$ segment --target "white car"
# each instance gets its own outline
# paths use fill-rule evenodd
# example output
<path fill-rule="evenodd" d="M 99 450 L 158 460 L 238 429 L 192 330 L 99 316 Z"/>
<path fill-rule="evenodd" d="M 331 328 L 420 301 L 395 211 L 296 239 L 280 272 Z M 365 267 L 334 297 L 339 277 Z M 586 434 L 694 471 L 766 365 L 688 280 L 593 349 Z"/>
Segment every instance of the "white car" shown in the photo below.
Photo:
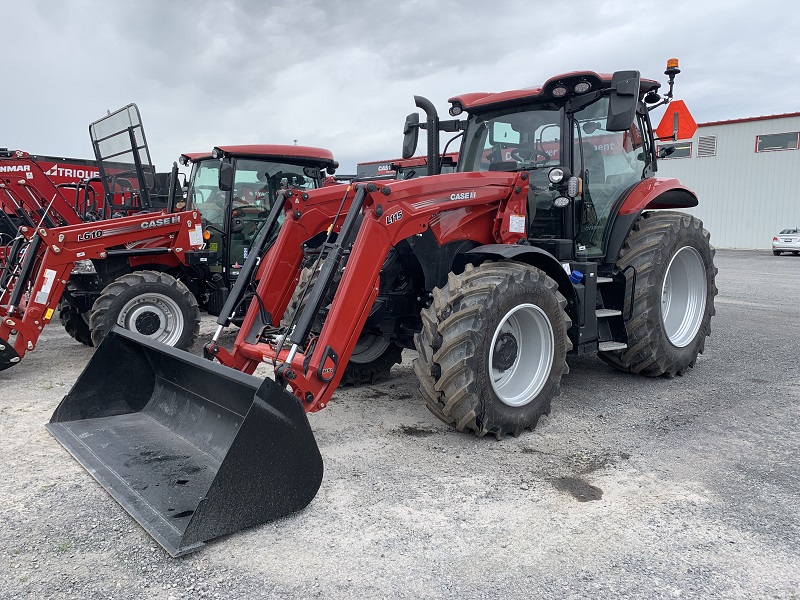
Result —
<path fill-rule="evenodd" d="M 773 254 L 777 256 L 784 252 L 791 252 L 795 255 L 800 254 L 800 228 L 790 228 L 781 230 L 772 240 L 772 246 Z"/>

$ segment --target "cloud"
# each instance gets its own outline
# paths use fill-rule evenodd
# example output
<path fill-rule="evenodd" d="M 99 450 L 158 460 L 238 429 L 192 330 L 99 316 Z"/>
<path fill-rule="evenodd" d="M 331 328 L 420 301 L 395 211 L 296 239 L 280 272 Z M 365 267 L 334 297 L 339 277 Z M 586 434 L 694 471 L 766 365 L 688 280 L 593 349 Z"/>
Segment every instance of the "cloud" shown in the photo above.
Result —
<path fill-rule="evenodd" d="M 413 94 L 425 95 L 445 114 L 450 96 L 471 91 L 498 91 L 536 85 L 559 72 L 588 69 L 603 72 L 632 68 L 663 82 L 666 57 L 679 56 L 683 72 L 676 81 L 676 97 L 684 98 L 699 122 L 798 110 L 800 53 L 794 41 L 800 20 L 796 11 L 775 0 L 762 1 L 757 8 L 738 0 L 723 5 L 683 1 L 657 4 L 641 1 L 547 3 L 524 0 L 501 2 L 467 0 L 457 3 L 298 0 L 265 3 L 259 0 L 177 3 L 149 0 L 123 4 L 93 0 L 66 2 L 40 0 L 10 4 L 4 8 L 7 57 L 6 85 L 0 104 L 0 144 L 40 154 L 91 157 L 88 123 L 132 101 L 139 105 L 154 161 L 164 170 L 182 153 L 229 143 L 295 143 L 330 147 L 347 171 L 354 171 L 356 161 L 388 159 L 399 154 L 404 116 L 413 110 Z"/>

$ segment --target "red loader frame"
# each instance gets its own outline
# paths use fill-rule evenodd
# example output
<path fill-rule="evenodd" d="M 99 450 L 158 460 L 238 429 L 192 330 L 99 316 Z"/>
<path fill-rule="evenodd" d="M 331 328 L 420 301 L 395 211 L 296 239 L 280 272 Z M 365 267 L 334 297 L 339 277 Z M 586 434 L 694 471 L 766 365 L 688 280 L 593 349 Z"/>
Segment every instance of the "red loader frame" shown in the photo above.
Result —
<path fill-rule="evenodd" d="M 71 205 L 49 177 L 45 173 L 40 166 L 28 153 L 20 151 L 0 151 L 0 185 L 6 188 L 33 222 L 49 228 L 79 224 L 83 222 L 75 207 Z"/>
<path fill-rule="evenodd" d="M 142 241 L 144 231 L 152 231 L 152 236 L 144 245 L 149 255 L 161 262 L 177 265 L 186 263 L 186 253 L 203 245 L 199 214 L 196 210 L 170 214 L 154 213 L 99 222 L 50 229 L 21 227 L 19 232 L 25 237 L 13 246 L 0 281 L 0 371 L 18 362 L 26 352 L 33 350 L 44 326 L 52 319 L 76 261 L 97 259 L 102 260 L 114 255 L 128 252 L 126 244 Z"/>

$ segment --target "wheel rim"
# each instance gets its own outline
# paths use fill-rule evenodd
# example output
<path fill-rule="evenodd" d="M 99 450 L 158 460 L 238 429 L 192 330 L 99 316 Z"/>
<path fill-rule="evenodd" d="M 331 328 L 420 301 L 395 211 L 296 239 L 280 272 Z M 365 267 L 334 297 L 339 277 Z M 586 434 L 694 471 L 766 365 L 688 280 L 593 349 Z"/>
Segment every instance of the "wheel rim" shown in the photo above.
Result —
<path fill-rule="evenodd" d="M 176 344 L 181 337 L 184 327 L 183 315 L 177 303 L 166 295 L 154 293 L 135 297 L 125 304 L 118 316 L 117 324 L 129 330 L 139 333 L 159 342 L 172 346 Z"/>
<path fill-rule="evenodd" d="M 350 358 L 350 362 L 361 364 L 369 363 L 379 358 L 389 346 L 390 340 L 386 337 L 367 334 L 360 336 Z"/>
<path fill-rule="evenodd" d="M 687 246 L 678 251 L 670 261 L 662 287 L 661 310 L 663 326 L 670 342 L 677 347 L 686 347 L 695 337 L 704 319 L 707 293 L 707 283 L 706 270 L 701 256 L 695 248 Z"/>
<path fill-rule="evenodd" d="M 490 380 L 493 391 L 504 404 L 514 407 L 524 406 L 536 397 L 544 386 L 550 374 L 553 365 L 554 337 L 550 320 L 541 308 L 532 304 L 521 304 L 511 309 L 500 322 L 493 335 L 489 355 Z"/>

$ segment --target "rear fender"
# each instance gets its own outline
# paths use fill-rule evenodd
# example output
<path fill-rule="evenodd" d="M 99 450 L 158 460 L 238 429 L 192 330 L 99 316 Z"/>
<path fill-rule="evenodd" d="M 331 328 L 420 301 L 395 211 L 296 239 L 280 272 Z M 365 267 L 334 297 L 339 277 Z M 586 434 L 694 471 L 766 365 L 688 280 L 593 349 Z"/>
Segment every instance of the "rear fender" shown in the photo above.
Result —
<path fill-rule="evenodd" d="M 646 178 L 633 187 L 623 201 L 618 212 L 622 216 L 636 213 L 649 209 L 681 209 L 690 208 L 698 205 L 698 200 L 696 195 L 692 190 L 681 184 L 677 178 Z"/>
<path fill-rule="evenodd" d="M 631 228 L 644 210 L 667 209 L 684 209 L 693 207 L 698 205 L 698 198 L 694 192 L 680 183 L 677 178 L 647 178 L 632 187 L 627 195 L 623 199 L 614 219 L 607 240 L 605 258 L 606 263 L 614 264 Z"/>
<path fill-rule="evenodd" d="M 477 263 L 487 259 L 510 260 L 524 263 L 538 268 L 543 271 L 556 282 L 562 295 L 567 299 L 568 305 L 567 309 L 572 317 L 577 304 L 574 289 L 564 268 L 557 258 L 548 252 L 538 247 L 522 245 L 490 244 L 477 247 L 467 252 L 467 256 L 473 255 L 480 260 L 474 261 Z"/>

